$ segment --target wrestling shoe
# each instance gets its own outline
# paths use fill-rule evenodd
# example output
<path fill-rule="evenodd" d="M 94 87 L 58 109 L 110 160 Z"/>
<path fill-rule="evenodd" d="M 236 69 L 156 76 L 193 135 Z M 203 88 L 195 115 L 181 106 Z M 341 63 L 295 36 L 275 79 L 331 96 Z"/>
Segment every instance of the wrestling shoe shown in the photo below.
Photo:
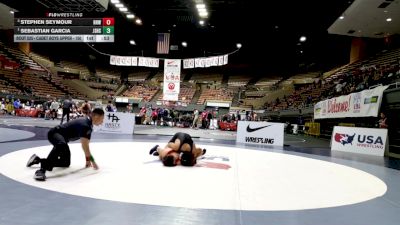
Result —
<path fill-rule="evenodd" d="M 203 149 L 202 154 L 203 156 L 206 152 L 206 149 Z"/>
<path fill-rule="evenodd" d="M 41 169 L 40 169 L 36 171 L 34 177 L 34 179 L 40 181 L 44 181 L 46 180 L 45 171 Z"/>
<path fill-rule="evenodd" d="M 39 164 L 40 162 L 40 158 L 35 154 L 33 154 L 28 161 L 26 165 L 28 167 L 30 167 L 35 164 Z"/>
<path fill-rule="evenodd" d="M 150 151 L 149 154 L 151 155 L 158 156 L 158 152 L 156 152 L 158 147 L 159 147 L 159 145 L 155 145 Z"/>

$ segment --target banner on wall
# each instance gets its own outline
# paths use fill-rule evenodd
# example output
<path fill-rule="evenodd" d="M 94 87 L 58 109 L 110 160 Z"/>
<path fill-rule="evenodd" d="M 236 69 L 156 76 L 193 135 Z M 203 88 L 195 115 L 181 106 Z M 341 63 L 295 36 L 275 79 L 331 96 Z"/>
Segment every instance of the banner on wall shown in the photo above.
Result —
<path fill-rule="evenodd" d="M 258 122 L 248 121 L 238 121 L 237 136 L 236 142 L 244 143 L 249 144 L 257 144 L 268 145 L 283 146 L 284 140 L 284 124 L 282 123 Z"/>
<path fill-rule="evenodd" d="M 382 100 L 384 90 L 389 86 L 379 86 L 373 89 L 366 90 L 359 92 L 322 101 L 318 102 L 314 107 L 314 119 L 334 118 L 355 117 L 377 117 L 378 115 Z"/>
<path fill-rule="evenodd" d="M 195 65 L 194 59 L 184 59 L 183 62 L 183 68 L 186 69 L 194 68 L 194 63 Z"/>
<path fill-rule="evenodd" d="M 94 127 L 95 132 L 106 133 L 128 134 L 133 134 L 135 122 L 135 114 L 130 113 L 112 112 L 105 112 L 103 124 L 102 125 L 98 127 Z"/>
<path fill-rule="evenodd" d="M 140 66 L 147 67 L 158 68 L 159 66 L 159 60 L 158 58 L 140 57 L 120 56 L 116 56 L 112 55 L 111 57 L 110 55 L 110 65 L 125 66 Z"/>
<path fill-rule="evenodd" d="M 380 156 L 384 156 L 385 149 L 388 145 L 387 140 L 387 129 L 366 128 L 348 127 L 335 126 L 333 130 L 331 141 L 331 150 L 336 151 L 349 152 L 362 154 Z"/>
<path fill-rule="evenodd" d="M 110 65 L 123 66 L 139 66 L 144 67 L 159 68 L 159 58 L 143 57 L 120 56 L 110 55 Z M 205 57 L 188 59 L 183 59 L 183 68 L 185 69 L 210 67 L 215 66 L 222 66 L 228 64 L 228 54 L 226 55 L 209 57 Z M 168 58 L 164 60 L 169 60 Z"/>
<path fill-rule="evenodd" d="M 178 99 L 180 88 L 180 84 L 181 64 L 181 60 L 177 59 L 165 59 L 164 64 L 164 75 L 163 96 L 163 100 L 174 101 L 178 101 Z"/>

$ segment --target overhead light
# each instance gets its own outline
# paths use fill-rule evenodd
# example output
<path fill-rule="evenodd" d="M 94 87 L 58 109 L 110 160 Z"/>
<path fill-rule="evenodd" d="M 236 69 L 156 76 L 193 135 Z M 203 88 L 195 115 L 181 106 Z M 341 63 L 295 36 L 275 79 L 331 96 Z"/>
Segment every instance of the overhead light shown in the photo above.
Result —
<path fill-rule="evenodd" d="M 388 11 L 389 10 L 384 10 L 384 13 L 387 13 Z"/>
<path fill-rule="evenodd" d="M 201 17 L 207 17 L 208 16 L 208 12 L 200 12 L 199 15 Z"/>
<path fill-rule="evenodd" d="M 205 4 L 196 4 L 196 8 L 199 9 L 205 9 Z"/>
<path fill-rule="evenodd" d="M 143 24 L 142 23 L 142 20 L 138 18 L 138 19 L 135 20 L 135 23 L 139 25 Z"/>
<path fill-rule="evenodd" d="M 127 17 L 128 19 L 132 19 L 136 17 L 135 16 L 134 14 L 128 14 Z"/>
<path fill-rule="evenodd" d="M 153 24 L 152 23 L 152 27 L 155 27 L 157 25 Z"/>
<path fill-rule="evenodd" d="M 129 43 L 132 45 L 136 45 L 136 42 L 134 40 L 130 40 Z"/>
<path fill-rule="evenodd" d="M 237 48 L 241 48 L 242 46 L 242 44 L 241 43 L 237 43 L 236 46 Z"/>
<path fill-rule="evenodd" d="M 9 13 L 14 14 L 14 11 L 12 10 L 9 11 L 11 12 Z"/>
<path fill-rule="evenodd" d="M 306 37 L 305 36 L 301 36 L 300 38 L 300 42 L 305 42 L 306 41 Z"/>
<path fill-rule="evenodd" d="M 303 53 L 302 49 L 300 52 L 301 53 Z"/>
<path fill-rule="evenodd" d="M 386 20 L 387 22 L 391 22 L 392 20 L 392 18 L 387 18 Z"/>
<path fill-rule="evenodd" d="M 173 24 L 173 27 L 176 27 L 176 24 Z"/>
<path fill-rule="evenodd" d="M 122 12 L 127 12 L 129 10 L 125 7 L 121 8 L 118 9 Z"/>
<path fill-rule="evenodd" d="M 204 8 L 199 8 L 198 11 L 201 12 L 206 12 L 208 11 Z"/>
<path fill-rule="evenodd" d="M 120 3 L 120 1 L 118 0 L 111 0 L 111 3 L 116 4 Z"/>
<path fill-rule="evenodd" d="M 200 20 L 199 23 L 200 25 L 204 25 L 205 22 L 202 20 Z"/>
<path fill-rule="evenodd" d="M 115 7 L 119 8 L 123 8 L 125 6 L 123 4 L 119 3 L 114 5 L 116 6 Z"/>
<path fill-rule="evenodd" d="M 187 42 L 182 42 L 182 46 L 185 47 L 187 47 Z"/>
<path fill-rule="evenodd" d="M 340 20 L 344 19 L 344 16 L 340 16 L 339 18 Z"/>

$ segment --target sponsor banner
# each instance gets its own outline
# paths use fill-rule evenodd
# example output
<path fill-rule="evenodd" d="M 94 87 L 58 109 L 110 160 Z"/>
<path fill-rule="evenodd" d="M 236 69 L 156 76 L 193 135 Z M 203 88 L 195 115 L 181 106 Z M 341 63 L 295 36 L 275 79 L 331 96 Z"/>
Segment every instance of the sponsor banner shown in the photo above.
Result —
<path fill-rule="evenodd" d="M 147 67 L 158 68 L 159 66 L 159 59 L 157 58 L 140 57 L 139 57 L 138 58 L 138 65 L 140 66 Z"/>
<path fill-rule="evenodd" d="M 228 63 L 228 55 L 224 55 L 223 58 L 224 62 L 223 60 L 223 65 L 227 65 Z"/>
<path fill-rule="evenodd" d="M 196 58 L 194 59 L 195 61 L 195 66 L 196 68 L 200 68 L 205 66 L 205 58 Z"/>
<path fill-rule="evenodd" d="M 138 66 L 138 57 L 131 57 L 132 66 Z"/>
<path fill-rule="evenodd" d="M 383 91 L 389 86 L 379 86 L 373 89 L 366 90 L 359 92 L 322 101 L 318 102 L 314 107 L 314 119 L 332 118 L 355 117 L 377 117 L 379 111 L 383 95 Z"/>
<path fill-rule="evenodd" d="M 335 126 L 332 134 L 331 143 L 331 150 L 336 151 L 349 152 L 377 156 L 384 156 L 385 149 L 387 145 L 387 129 L 365 128 L 347 127 Z"/>
<path fill-rule="evenodd" d="M 224 65 L 224 56 L 218 56 L 218 66 L 220 66 Z"/>
<path fill-rule="evenodd" d="M 194 63 L 195 65 L 194 59 L 184 59 L 183 62 L 183 68 L 185 69 L 194 68 Z"/>
<path fill-rule="evenodd" d="M 110 65 L 125 66 L 138 66 L 149 67 L 158 68 L 159 66 L 159 59 L 157 58 L 136 57 L 126 56 L 117 56 L 111 55 L 110 58 Z"/>
<path fill-rule="evenodd" d="M 113 65 L 126 66 L 130 66 L 132 65 L 132 61 L 131 57 L 119 56 L 110 56 L 110 64 Z"/>
<path fill-rule="evenodd" d="M 237 137 L 236 142 L 244 143 L 249 144 L 256 144 L 276 146 L 283 146 L 284 138 L 284 124 L 282 123 L 258 122 L 248 121 L 238 121 Z"/>
<path fill-rule="evenodd" d="M 159 58 L 141 57 L 124 56 L 120 56 L 110 55 L 110 65 L 125 66 L 137 66 L 146 67 L 159 68 Z M 223 56 L 218 56 L 202 58 L 186 59 L 183 60 L 183 69 L 200 68 L 216 66 L 222 66 L 228 64 L 228 55 L 221 55 Z M 170 60 L 169 58 L 164 60 Z"/>
<path fill-rule="evenodd" d="M 181 64 L 181 60 L 177 59 L 166 59 L 164 65 L 164 75 L 163 96 L 163 100 L 174 101 L 178 101 L 179 92 L 180 90 L 180 82 Z"/>
<path fill-rule="evenodd" d="M 100 126 L 94 128 L 95 132 L 106 133 L 128 134 L 133 134 L 135 122 L 135 114 L 130 113 L 112 112 L 105 112 L 103 124 Z"/>

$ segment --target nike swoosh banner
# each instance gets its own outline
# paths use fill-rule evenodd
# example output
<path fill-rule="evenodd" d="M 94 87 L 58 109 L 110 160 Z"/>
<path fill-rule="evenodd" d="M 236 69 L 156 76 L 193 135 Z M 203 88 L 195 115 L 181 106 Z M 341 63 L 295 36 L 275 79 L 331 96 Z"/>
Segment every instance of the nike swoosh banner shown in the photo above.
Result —
<path fill-rule="evenodd" d="M 164 75 L 163 96 L 163 100 L 170 101 L 178 101 L 179 98 L 180 86 L 181 62 L 181 60 L 177 59 L 165 59 L 164 64 Z"/>
<path fill-rule="evenodd" d="M 283 146 L 284 140 L 284 124 L 282 123 L 258 122 L 248 121 L 238 121 L 237 137 L 236 141 L 240 143 L 263 145 L 279 146 Z"/>

